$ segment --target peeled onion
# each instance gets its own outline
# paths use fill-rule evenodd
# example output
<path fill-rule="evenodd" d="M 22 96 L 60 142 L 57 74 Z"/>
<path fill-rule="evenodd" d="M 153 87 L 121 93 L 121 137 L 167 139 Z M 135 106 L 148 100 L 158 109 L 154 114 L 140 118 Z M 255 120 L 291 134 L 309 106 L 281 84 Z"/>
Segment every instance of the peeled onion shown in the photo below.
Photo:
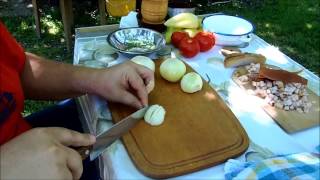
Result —
<path fill-rule="evenodd" d="M 143 56 L 136 56 L 132 58 L 131 61 L 135 63 L 143 66 L 153 71 L 154 73 L 155 69 L 155 64 L 149 57 Z M 154 89 L 155 83 L 154 81 L 150 81 L 146 86 L 147 92 L 149 93 Z"/>
<path fill-rule="evenodd" d="M 149 57 L 143 56 L 136 56 L 134 57 L 130 60 L 137 64 L 144 66 L 152 70 L 153 71 L 155 71 L 155 64 Z"/>
<path fill-rule="evenodd" d="M 158 105 L 153 105 L 149 107 L 144 117 L 145 122 L 153 126 L 157 126 L 163 123 L 166 111 L 165 110 L 162 106 Z"/>
<path fill-rule="evenodd" d="M 167 59 L 161 63 L 160 68 L 160 73 L 163 78 L 171 82 L 176 82 L 180 80 L 183 75 L 184 75 L 186 71 L 186 67 L 184 63 L 182 61 L 175 58 L 169 58 Z"/>
<path fill-rule="evenodd" d="M 153 80 L 151 81 L 146 85 L 146 89 L 148 94 L 153 90 L 155 86 L 155 82 Z"/>
<path fill-rule="evenodd" d="M 201 79 L 200 75 L 194 72 L 190 72 L 183 76 L 183 77 L 180 83 L 181 88 L 184 92 L 189 93 L 193 93 L 201 90 L 203 85 L 202 79 Z"/>

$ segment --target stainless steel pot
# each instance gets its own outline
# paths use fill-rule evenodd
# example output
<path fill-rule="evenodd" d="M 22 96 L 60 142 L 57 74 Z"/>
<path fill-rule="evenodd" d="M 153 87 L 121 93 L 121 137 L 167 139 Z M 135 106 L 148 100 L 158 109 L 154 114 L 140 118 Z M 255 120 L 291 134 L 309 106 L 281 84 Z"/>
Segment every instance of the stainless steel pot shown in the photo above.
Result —
<path fill-rule="evenodd" d="M 180 13 L 195 13 L 195 8 L 173 8 L 169 7 L 168 10 L 168 14 L 171 18 L 172 17 Z"/>

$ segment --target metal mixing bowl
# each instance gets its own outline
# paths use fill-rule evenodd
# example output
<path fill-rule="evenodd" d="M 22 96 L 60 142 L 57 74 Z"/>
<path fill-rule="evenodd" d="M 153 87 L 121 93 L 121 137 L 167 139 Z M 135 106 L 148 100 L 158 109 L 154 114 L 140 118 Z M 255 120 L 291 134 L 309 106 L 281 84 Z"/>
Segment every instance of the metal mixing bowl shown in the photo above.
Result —
<path fill-rule="evenodd" d="M 149 54 L 158 51 L 164 47 L 165 45 L 165 40 L 162 34 L 153 30 L 145 28 L 123 28 L 125 29 L 120 29 L 113 32 L 109 34 L 107 38 L 107 42 L 116 50 L 125 54 L 132 55 L 138 55 Z"/>

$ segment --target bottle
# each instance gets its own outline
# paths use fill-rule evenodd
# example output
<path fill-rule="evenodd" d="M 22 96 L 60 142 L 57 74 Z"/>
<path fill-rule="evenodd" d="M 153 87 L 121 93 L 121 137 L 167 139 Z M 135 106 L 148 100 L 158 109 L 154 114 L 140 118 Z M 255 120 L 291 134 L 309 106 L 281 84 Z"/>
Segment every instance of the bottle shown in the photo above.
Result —
<path fill-rule="evenodd" d="M 196 5 L 194 0 L 169 0 L 168 7 L 168 15 L 171 17 L 176 15 L 180 13 L 187 12 L 194 13 Z"/>

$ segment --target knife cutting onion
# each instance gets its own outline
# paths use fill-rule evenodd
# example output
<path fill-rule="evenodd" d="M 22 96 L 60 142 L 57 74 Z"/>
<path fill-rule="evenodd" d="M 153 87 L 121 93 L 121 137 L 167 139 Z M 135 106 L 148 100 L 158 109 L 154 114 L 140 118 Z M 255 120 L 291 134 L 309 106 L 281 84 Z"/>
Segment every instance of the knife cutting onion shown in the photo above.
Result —
<path fill-rule="evenodd" d="M 165 110 L 162 106 L 158 105 L 153 105 L 149 107 L 144 117 L 145 122 L 153 126 L 157 126 L 163 123 L 165 116 L 166 111 Z"/>
<path fill-rule="evenodd" d="M 176 82 L 180 80 L 183 75 L 184 75 L 186 71 L 186 67 L 184 63 L 180 60 L 175 58 L 169 58 L 167 59 L 161 63 L 160 68 L 160 73 L 163 78 L 171 82 Z"/>
<path fill-rule="evenodd" d="M 180 84 L 182 90 L 187 93 L 193 93 L 201 90 L 203 85 L 202 79 L 201 79 L 200 75 L 194 72 L 190 72 L 183 76 L 181 81 Z"/>

